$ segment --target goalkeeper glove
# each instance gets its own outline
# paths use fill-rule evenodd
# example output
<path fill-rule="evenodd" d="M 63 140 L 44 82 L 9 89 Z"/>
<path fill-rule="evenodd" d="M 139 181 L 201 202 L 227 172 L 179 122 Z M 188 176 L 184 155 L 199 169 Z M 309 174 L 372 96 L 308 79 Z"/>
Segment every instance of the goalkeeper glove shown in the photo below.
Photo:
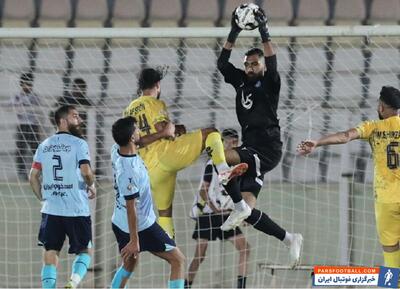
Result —
<path fill-rule="evenodd" d="M 235 19 L 235 9 L 232 13 L 231 22 L 231 30 L 228 36 L 227 41 L 233 44 L 236 40 L 238 36 L 242 29 L 237 26 Z"/>
<path fill-rule="evenodd" d="M 263 9 L 262 8 L 258 8 L 260 9 L 256 12 L 255 13 L 255 19 L 258 23 L 258 27 L 261 38 L 263 43 L 266 42 L 271 41 L 267 23 L 268 21 L 267 17 Z"/>

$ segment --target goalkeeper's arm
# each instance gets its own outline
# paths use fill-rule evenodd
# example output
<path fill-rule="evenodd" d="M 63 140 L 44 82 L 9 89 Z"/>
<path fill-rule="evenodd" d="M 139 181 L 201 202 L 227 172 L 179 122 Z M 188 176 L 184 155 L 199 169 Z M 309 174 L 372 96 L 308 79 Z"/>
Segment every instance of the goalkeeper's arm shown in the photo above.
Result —
<path fill-rule="evenodd" d="M 260 8 L 256 13 L 255 11 L 255 18 L 258 23 L 258 29 L 262 40 L 264 52 L 265 57 L 267 58 L 272 56 L 276 54 L 273 48 L 269 31 L 268 24 L 267 25 L 268 20 L 266 15 L 263 9 Z M 268 67 L 267 65 L 268 69 L 271 69 Z"/>
<path fill-rule="evenodd" d="M 234 16 L 235 10 L 232 12 L 231 23 L 231 29 L 228 35 L 227 41 L 224 44 L 223 48 L 227 50 L 231 50 L 232 49 L 237 38 L 242 29 L 236 24 Z"/>

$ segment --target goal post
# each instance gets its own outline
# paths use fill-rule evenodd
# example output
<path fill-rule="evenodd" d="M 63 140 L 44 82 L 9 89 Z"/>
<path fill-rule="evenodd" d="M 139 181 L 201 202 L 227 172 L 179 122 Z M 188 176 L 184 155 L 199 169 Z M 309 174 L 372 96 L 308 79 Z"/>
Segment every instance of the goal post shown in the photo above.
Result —
<path fill-rule="evenodd" d="M 40 287 L 41 249 L 35 245 L 40 221 L 40 206 L 30 189 L 27 181 L 19 176 L 29 170 L 32 154 L 29 144 L 20 147 L 16 145 L 16 131 L 19 124 L 18 113 L 32 114 L 40 120 L 40 140 L 56 132 L 48 114 L 56 108 L 58 97 L 70 93 L 72 80 L 78 77 L 85 80 L 88 86 L 87 97 L 93 105 L 77 108 L 87 113 L 87 137 L 98 182 L 98 198 L 92 204 L 95 254 L 91 268 L 83 287 L 106 287 L 120 262 L 110 223 L 114 202 L 109 151 L 112 144 L 111 126 L 131 100 L 137 97 L 137 74 L 143 66 L 167 65 L 170 71 L 162 81 L 162 98 L 167 104 L 171 118 L 192 130 L 210 126 L 240 129 L 235 113 L 235 92 L 223 79 L 216 67 L 216 61 L 229 28 L 200 27 L 196 28 L 0 28 L 0 125 L 2 133 L 0 140 L 0 257 L 0 283 L 4 287 Z M 271 27 L 271 36 L 275 46 L 282 86 L 278 111 L 283 143 L 283 157 L 279 166 L 265 176 L 264 184 L 256 205 L 289 232 L 302 232 L 304 239 L 304 251 L 299 272 L 294 272 L 287 267 L 288 253 L 282 243 L 249 227 L 242 228 L 251 248 L 248 278 L 248 287 L 286 286 L 309 287 L 308 271 L 313 264 L 347 264 L 374 266 L 382 263 L 382 254 L 376 234 L 373 204 L 373 167 L 368 146 L 365 142 L 353 142 L 345 148 L 337 146 L 322 148 L 307 158 L 298 156 L 294 149 L 300 140 L 345 129 L 364 120 L 376 118 L 376 101 L 382 85 L 399 86 L 400 73 L 399 26 L 329 26 Z M 191 238 L 195 223 L 188 216 L 206 160 L 204 155 L 195 164 L 179 173 L 174 200 L 174 218 L 177 244 L 190 262 L 194 253 L 195 241 Z M 231 242 L 210 242 L 207 256 L 194 281 L 194 287 L 236 286 L 238 255 Z M 134 279 L 129 282 L 128 287 L 165 287 L 169 269 L 167 264 L 146 253 L 142 255 Z M 40 97 L 40 105 L 18 108 L 13 103 L 14 96 L 20 92 L 19 77 L 24 71 L 34 74 L 33 91 Z M 257 44 L 258 30 L 241 32 L 230 60 L 235 66 L 242 67 L 244 51 Z M 62 286 L 69 274 L 72 257 L 65 255 L 66 243 L 60 259 L 58 286 Z M 266 272 L 275 268 L 273 281 Z M 17 160 L 24 162 L 25 169 L 21 170 Z"/>

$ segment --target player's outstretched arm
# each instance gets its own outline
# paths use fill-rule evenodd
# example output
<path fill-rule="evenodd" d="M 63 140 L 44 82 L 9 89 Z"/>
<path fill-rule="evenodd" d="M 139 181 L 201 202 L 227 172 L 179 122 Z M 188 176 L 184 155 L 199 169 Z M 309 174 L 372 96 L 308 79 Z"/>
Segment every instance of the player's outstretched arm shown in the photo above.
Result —
<path fill-rule="evenodd" d="M 358 131 L 354 128 L 352 128 L 343 132 L 339 132 L 325 136 L 324 136 L 317 140 L 305 140 L 300 143 L 297 147 L 297 152 L 301 155 L 307 155 L 313 152 L 317 147 L 322 146 L 340 144 L 344 144 L 356 139 L 360 138 Z"/>
<path fill-rule="evenodd" d="M 40 180 L 41 170 L 39 170 L 35 168 L 31 168 L 29 176 L 29 181 L 32 189 L 34 193 L 39 200 L 40 201 L 42 201 L 41 186 L 41 184 Z"/>
<path fill-rule="evenodd" d="M 136 208 L 135 204 L 136 200 L 134 197 L 134 199 L 130 199 L 126 200 L 127 216 L 130 235 L 130 240 L 128 244 L 121 250 L 121 257 L 123 258 L 124 262 L 129 262 L 129 258 L 137 258 L 139 254 L 140 250 L 140 248 L 137 227 L 137 217 Z"/>
<path fill-rule="evenodd" d="M 233 47 L 236 40 L 242 29 L 236 24 L 235 19 L 235 9 L 232 13 L 231 20 L 231 29 L 228 35 L 227 41 L 224 44 L 223 48 L 229 50 L 231 50 Z"/>
<path fill-rule="evenodd" d="M 265 57 L 269 57 L 275 55 L 275 52 L 273 48 L 268 26 L 267 21 L 268 23 L 268 19 L 265 12 L 261 7 L 256 13 L 255 11 L 255 18 L 258 23 L 258 29 L 262 40 L 264 52 Z"/>

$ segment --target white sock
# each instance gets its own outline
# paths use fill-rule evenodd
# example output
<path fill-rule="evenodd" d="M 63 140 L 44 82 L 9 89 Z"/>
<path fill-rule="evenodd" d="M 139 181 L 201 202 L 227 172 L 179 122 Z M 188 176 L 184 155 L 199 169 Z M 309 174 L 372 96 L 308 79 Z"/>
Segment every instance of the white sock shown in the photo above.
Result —
<path fill-rule="evenodd" d="M 81 278 L 78 274 L 74 273 L 73 273 L 70 278 L 70 280 L 74 285 L 74 287 L 77 287 L 81 280 Z"/>
<path fill-rule="evenodd" d="M 293 234 L 286 231 L 285 237 L 283 241 L 283 242 L 286 246 L 290 246 L 292 244 L 293 238 Z"/>
<path fill-rule="evenodd" d="M 234 206 L 235 210 L 239 211 L 243 211 L 246 208 L 247 204 L 243 199 L 240 202 L 236 203 L 234 203 Z"/>
<path fill-rule="evenodd" d="M 224 171 L 226 171 L 230 169 L 230 167 L 226 164 L 228 163 L 225 162 L 221 163 L 217 165 L 216 166 L 217 172 L 220 173 Z"/>

